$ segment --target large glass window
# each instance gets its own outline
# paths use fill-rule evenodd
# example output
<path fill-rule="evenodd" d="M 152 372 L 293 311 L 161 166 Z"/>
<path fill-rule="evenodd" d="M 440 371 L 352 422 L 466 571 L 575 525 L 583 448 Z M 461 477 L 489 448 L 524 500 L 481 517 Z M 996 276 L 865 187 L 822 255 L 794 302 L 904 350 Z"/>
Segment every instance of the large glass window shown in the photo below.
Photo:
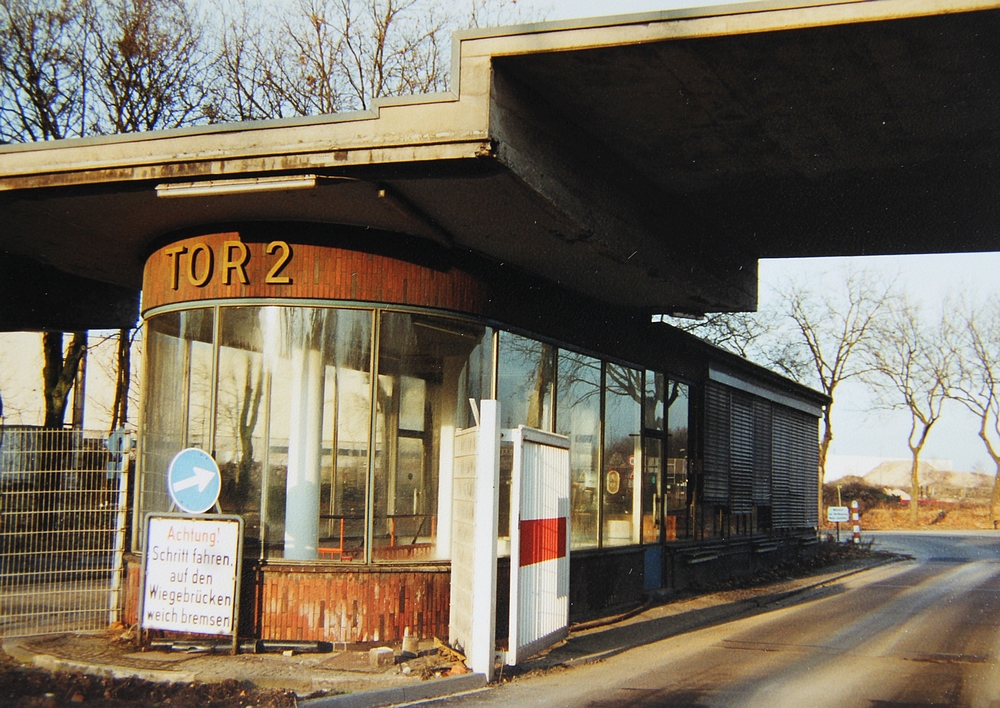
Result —
<path fill-rule="evenodd" d="M 474 406 L 491 395 L 494 333 L 486 326 L 460 318 L 389 310 L 250 305 L 201 308 L 155 315 L 147 322 L 146 389 L 138 513 L 169 510 L 165 473 L 171 457 L 187 446 L 212 452 L 222 471 L 221 511 L 243 516 L 247 553 L 263 557 L 308 561 L 377 562 L 443 560 L 451 555 L 454 434 L 475 424 Z M 509 333 L 498 334 L 496 373 L 502 427 L 528 426 L 565 434 L 570 442 L 571 548 L 582 549 L 653 542 L 685 536 L 688 526 L 688 386 L 657 373 L 606 362 Z M 508 536 L 510 461 L 501 451 L 500 537 Z"/>
<path fill-rule="evenodd" d="M 557 432 L 568 437 L 570 442 L 571 506 L 570 530 L 572 549 L 596 548 L 598 544 L 598 521 L 600 497 L 600 444 L 601 364 L 600 360 L 570 351 L 560 350 L 558 358 L 557 395 Z"/>
<path fill-rule="evenodd" d="M 521 425 L 552 432 L 552 402 L 554 386 L 554 348 L 541 342 L 506 332 L 500 332 L 498 375 L 498 396 L 502 428 L 514 428 Z"/>
<path fill-rule="evenodd" d="M 210 309 L 195 309 L 160 316 L 149 322 L 146 329 L 144 382 L 146 390 L 142 446 L 142 468 L 144 472 L 140 482 L 139 497 L 143 511 L 167 511 L 170 507 L 166 478 L 167 468 L 173 456 L 186 447 L 198 447 L 209 450 L 209 428 L 212 386 L 214 311 Z"/>
<path fill-rule="evenodd" d="M 603 539 L 603 546 L 627 545 L 640 542 L 642 521 L 641 474 L 642 372 L 630 368 L 608 363 L 605 368 L 604 464 Z"/>
<path fill-rule="evenodd" d="M 368 431 L 370 427 L 371 312 L 320 308 L 263 307 L 245 325 L 259 329 L 264 367 L 269 381 L 267 472 L 263 490 L 265 514 L 264 538 L 268 556 L 297 560 L 328 558 L 339 560 L 363 560 Z"/>
<path fill-rule="evenodd" d="M 667 430 L 666 459 L 664 481 L 664 491 L 667 515 L 665 522 L 666 540 L 688 537 L 690 524 L 688 519 L 689 417 L 690 394 L 688 385 L 670 379 L 667 385 Z"/>
<path fill-rule="evenodd" d="M 477 404 L 488 393 L 489 367 L 483 364 L 491 359 L 491 333 L 487 328 L 466 322 L 407 313 L 385 312 L 381 316 L 375 434 L 373 553 L 374 560 L 447 559 L 450 549 L 453 443 L 455 430 L 471 424 L 471 399 Z"/>
<path fill-rule="evenodd" d="M 508 332 L 500 332 L 499 339 L 497 398 L 499 402 L 501 428 L 515 428 L 522 425 L 547 431 L 553 431 L 553 417 L 554 367 L 555 349 L 544 343 Z M 506 440 L 501 446 L 498 524 L 499 555 L 509 555 L 510 502 L 513 455 L 512 443 Z"/>

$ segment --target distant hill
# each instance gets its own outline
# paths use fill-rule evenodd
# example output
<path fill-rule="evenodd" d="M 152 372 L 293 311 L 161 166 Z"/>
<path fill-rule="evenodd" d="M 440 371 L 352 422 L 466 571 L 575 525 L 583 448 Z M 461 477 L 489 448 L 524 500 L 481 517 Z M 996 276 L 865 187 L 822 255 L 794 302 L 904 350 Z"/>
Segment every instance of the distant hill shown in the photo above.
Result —
<path fill-rule="evenodd" d="M 993 475 L 974 472 L 957 472 L 949 470 L 939 470 L 929 463 L 921 462 L 918 467 L 922 498 L 946 500 L 988 496 L 993 484 Z M 911 463 L 904 460 L 882 462 L 862 478 L 867 484 L 887 490 L 899 490 L 909 497 Z"/>

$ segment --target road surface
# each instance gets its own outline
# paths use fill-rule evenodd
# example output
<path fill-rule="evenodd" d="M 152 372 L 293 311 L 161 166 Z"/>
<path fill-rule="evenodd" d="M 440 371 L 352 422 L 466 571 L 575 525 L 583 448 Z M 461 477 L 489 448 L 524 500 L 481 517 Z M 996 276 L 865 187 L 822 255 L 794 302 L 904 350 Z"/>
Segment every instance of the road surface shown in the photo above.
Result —
<path fill-rule="evenodd" d="M 983 533 L 878 533 L 875 546 L 913 555 L 914 560 L 870 570 L 771 606 L 757 614 L 638 647 L 594 664 L 528 677 L 482 692 L 440 701 L 433 705 L 492 706 L 789 706 L 815 708 L 827 706 L 1000 706 L 1000 534 Z"/>

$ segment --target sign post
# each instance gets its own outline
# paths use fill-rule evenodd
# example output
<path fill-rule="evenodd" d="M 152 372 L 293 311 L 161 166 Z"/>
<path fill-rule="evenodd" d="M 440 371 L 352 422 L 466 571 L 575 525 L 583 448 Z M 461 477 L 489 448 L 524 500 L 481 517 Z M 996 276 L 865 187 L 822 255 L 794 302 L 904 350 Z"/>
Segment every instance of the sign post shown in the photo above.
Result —
<path fill-rule="evenodd" d="M 210 454 L 196 448 L 186 448 L 175 455 L 167 469 L 167 490 L 173 503 L 182 513 L 149 513 L 145 521 L 145 547 L 139 608 L 141 630 L 158 630 L 232 637 L 232 654 L 238 653 L 239 600 L 242 562 L 243 520 L 238 516 L 205 513 L 214 506 L 219 512 L 218 499 L 221 488 L 221 475 L 217 464 Z"/>
<path fill-rule="evenodd" d="M 231 516 L 193 517 L 175 514 L 148 514 L 146 521 L 146 547 L 140 608 L 141 628 L 233 637 L 233 654 L 237 649 L 239 595 L 241 574 L 243 523 L 241 517 Z"/>
<path fill-rule="evenodd" d="M 840 543 L 840 522 L 848 522 L 850 519 L 850 513 L 848 507 L 844 506 L 832 506 L 827 508 L 827 520 L 830 522 L 836 523 L 837 535 L 837 542 Z"/>

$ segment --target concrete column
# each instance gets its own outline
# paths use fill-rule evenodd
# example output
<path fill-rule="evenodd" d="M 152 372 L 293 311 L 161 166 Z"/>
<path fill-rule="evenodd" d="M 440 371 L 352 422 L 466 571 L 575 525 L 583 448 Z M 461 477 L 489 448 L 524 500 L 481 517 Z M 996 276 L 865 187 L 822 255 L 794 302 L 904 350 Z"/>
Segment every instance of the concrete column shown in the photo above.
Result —
<path fill-rule="evenodd" d="M 440 411 L 439 420 L 433 421 L 438 427 L 439 441 L 438 472 L 437 535 L 434 550 L 434 558 L 441 560 L 451 559 L 453 488 L 454 484 L 455 427 L 456 408 L 458 393 L 458 384 L 461 378 L 462 367 L 466 365 L 466 360 L 456 357 L 447 357 L 444 363 L 444 380 L 437 394 L 439 398 L 436 410 Z"/>

